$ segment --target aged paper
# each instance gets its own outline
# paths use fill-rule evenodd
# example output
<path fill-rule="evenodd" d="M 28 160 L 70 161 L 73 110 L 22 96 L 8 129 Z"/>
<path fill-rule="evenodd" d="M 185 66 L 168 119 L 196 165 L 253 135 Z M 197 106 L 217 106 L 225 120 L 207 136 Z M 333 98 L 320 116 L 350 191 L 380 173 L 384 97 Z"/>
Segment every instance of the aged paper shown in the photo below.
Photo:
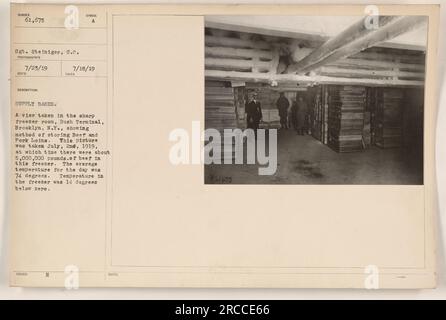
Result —
<path fill-rule="evenodd" d="M 10 282 L 12 286 L 196 287 L 435 288 L 435 209 L 434 134 L 436 114 L 436 75 L 438 23 L 438 6 L 379 6 L 380 24 L 372 32 L 352 23 L 365 17 L 364 6 L 241 6 L 83 5 L 76 6 L 13 4 L 11 8 L 11 232 L 12 236 Z M 236 156 L 217 148 L 202 157 L 203 129 L 213 136 L 231 127 L 254 129 L 258 160 L 253 164 L 229 164 Z M 326 113 L 326 142 L 318 133 L 316 106 L 326 93 L 328 109 L 338 94 L 337 117 L 340 128 L 334 134 L 333 109 Z M 267 108 L 267 98 L 274 95 L 287 97 L 291 125 L 279 124 L 278 107 Z M 353 53 L 371 65 L 367 72 L 350 62 Z M 423 34 L 425 43 L 412 43 L 405 31 Z M 260 142 L 266 142 L 270 157 L 261 162 Z M 334 35 L 323 32 L 342 22 L 347 26 Z M 372 117 L 370 143 L 366 138 L 366 117 Z M 374 61 L 374 56 L 396 55 L 394 60 Z M 182 153 L 180 137 L 187 137 L 187 153 Z M 421 110 L 408 113 L 415 101 L 420 101 Z M 302 117 L 292 107 L 312 109 Z M 299 21 L 313 21 L 305 31 Z M 388 119 L 396 114 L 401 124 Z M 348 67 L 347 72 L 335 63 L 342 63 Z M 224 162 L 202 163 L 217 158 Z M 295 45 L 294 38 L 306 40 Z M 416 31 L 410 24 L 421 24 Z M 278 152 L 277 162 L 270 155 Z M 301 153 L 294 154 L 298 143 Z M 335 46 L 345 40 L 345 47 Z"/>

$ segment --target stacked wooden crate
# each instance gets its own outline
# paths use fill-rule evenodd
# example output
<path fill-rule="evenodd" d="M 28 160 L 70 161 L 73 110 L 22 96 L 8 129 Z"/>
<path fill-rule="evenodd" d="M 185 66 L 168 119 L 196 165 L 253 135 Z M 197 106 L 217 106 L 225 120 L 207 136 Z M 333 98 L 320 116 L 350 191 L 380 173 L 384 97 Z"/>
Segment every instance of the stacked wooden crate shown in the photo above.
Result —
<path fill-rule="evenodd" d="M 328 145 L 337 152 L 348 152 L 359 151 L 363 149 L 362 137 L 363 131 L 364 115 L 366 92 L 365 87 L 359 86 L 328 86 Z"/>
<path fill-rule="evenodd" d="M 322 93 L 322 89 L 321 85 L 316 87 L 310 89 L 314 94 L 310 109 L 312 110 L 311 131 L 312 136 L 321 142 L 323 138 L 323 114 Z"/>
<path fill-rule="evenodd" d="M 375 144 L 375 120 L 377 107 L 376 106 L 377 87 L 367 87 L 366 90 L 366 112 L 369 112 L 370 118 L 369 116 L 370 124 L 370 146 L 376 145 Z M 364 124 L 366 127 L 366 120 L 365 118 L 365 124 Z"/>
<path fill-rule="evenodd" d="M 229 85 L 231 83 L 215 81 L 206 81 L 205 86 L 205 128 L 207 129 L 211 128 L 216 129 L 223 135 L 224 129 L 233 129 L 238 127 L 237 116 L 235 102 L 234 89 Z M 232 161 L 235 156 L 233 145 L 224 146 L 222 138 L 222 143 L 219 155 L 213 155 L 222 159 L 222 161 Z M 229 149 L 225 152 L 224 147 Z"/>
<path fill-rule="evenodd" d="M 237 87 L 233 87 L 234 97 L 235 108 L 237 120 L 237 127 L 242 129 L 246 128 L 245 110 L 246 98 L 246 91 L 245 86 L 239 86 Z"/>
<path fill-rule="evenodd" d="M 328 119 L 329 121 L 328 103 L 329 99 L 328 90 L 327 86 L 322 86 L 322 119 L 321 117 L 322 122 L 321 141 L 324 145 L 328 143 Z"/>
<path fill-rule="evenodd" d="M 402 135 L 403 127 L 403 98 L 404 94 L 403 89 L 397 88 L 381 88 L 377 90 L 374 131 L 375 135 L 374 139 L 376 145 L 382 148 L 389 148 L 402 146 L 403 139 Z"/>
<path fill-rule="evenodd" d="M 237 128 L 237 117 L 235 108 L 233 88 L 229 86 L 224 82 L 212 82 L 206 82 L 205 91 L 205 128 L 213 128 L 223 132 L 223 129 L 230 129 Z"/>

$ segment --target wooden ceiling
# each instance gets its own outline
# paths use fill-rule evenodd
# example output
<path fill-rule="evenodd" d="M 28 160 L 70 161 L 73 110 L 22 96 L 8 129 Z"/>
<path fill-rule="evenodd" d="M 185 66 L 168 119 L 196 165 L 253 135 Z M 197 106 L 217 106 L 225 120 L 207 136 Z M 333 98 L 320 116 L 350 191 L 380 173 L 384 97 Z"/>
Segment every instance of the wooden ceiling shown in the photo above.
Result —
<path fill-rule="evenodd" d="M 213 23 L 205 25 L 205 74 L 208 79 L 238 80 L 256 82 L 267 82 L 274 86 L 278 83 L 306 83 L 359 84 L 375 86 L 424 86 L 425 56 L 424 51 L 377 47 L 378 44 L 410 31 L 425 22 L 424 17 L 418 16 L 390 16 L 381 18 L 379 28 L 371 30 L 364 27 L 364 23 L 359 21 L 332 38 L 327 39 L 319 35 L 284 32 L 255 33 L 253 28 L 243 28 Z"/>

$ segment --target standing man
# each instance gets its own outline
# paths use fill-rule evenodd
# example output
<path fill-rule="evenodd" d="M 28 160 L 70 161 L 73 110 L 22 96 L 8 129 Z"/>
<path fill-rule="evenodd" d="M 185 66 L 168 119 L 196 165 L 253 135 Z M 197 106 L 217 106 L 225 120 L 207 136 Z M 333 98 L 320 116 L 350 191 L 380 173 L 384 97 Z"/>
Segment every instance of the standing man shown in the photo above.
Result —
<path fill-rule="evenodd" d="M 297 117 L 298 107 L 298 97 L 296 96 L 297 97 L 293 100 L 292 105 L 290 109 L 291 109 L 291 115 L 290 113 L 291 122 L 293 129 L 298 133 Z"/>
<path fill-rule="evenodd" d="M 247 128 L 255 130 L 254 131 L 256 136 L 257 136 L 257 129 L 259 128 L 259 124 L 262 119 L 262 112 L 260 103 L 257 99 L 257 94 L 253 93 L 249 99 L 249 102 L 245 105 L 245 109 L 247 124 Z"/>
<path fill-rule="evenodd" d="M 306 123 L 306 119 L 307 111 L 308 107 L 307 104 L 301 95 L 299 95 L 297 102 L 296 119 L 297 133 L 301 135 L 304 135 Z"/>
<path fill-rule="evenodd" d="M 287 120 L 289 103 L 288 99 L 285 96 L 283 92 L 280 92 L 280 95 L 276 103 L 277 108 L 279 112 L 280 121 L 281 127 L 282 129 L 286 129 L 288 128 L 287 123 L 288 122 Z"/>
<path fill-rule="evenodd" d="M 291 129 L 292 128 L 294 128 L 293 113 L 293 106 L 295 102 L 294 98 L 291 102 L 290 106 L 288 107 L 287 114 L 287 127 Z"/>

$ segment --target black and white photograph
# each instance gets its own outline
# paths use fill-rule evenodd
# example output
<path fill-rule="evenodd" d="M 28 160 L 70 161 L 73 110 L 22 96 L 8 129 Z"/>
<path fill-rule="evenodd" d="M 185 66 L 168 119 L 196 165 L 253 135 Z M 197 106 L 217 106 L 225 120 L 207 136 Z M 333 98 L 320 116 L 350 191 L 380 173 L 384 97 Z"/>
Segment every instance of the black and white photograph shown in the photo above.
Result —
<path fill-rule="evenodd" d="M 311 184 L 423 185 L 423 140 L 425 65 L 428 18 L 423 16 L 239 16 L 205 16 L 205 129 L 217 129 L 223 135 L 225 131 L 238 130 L 244 132 L 249 129 L 256 133 L 251 141 L 243 132 L 242 159 L 236 159 L 235 139 L 231 140 L 234 147 L 226 145 L 213 155 L 220 160 L 204 164 L 205 184 Z M 276 161 L 270 174 L 259 174 L 260 160 L 247 162 L 250 142 L 258 147 L 263 144 L 268 161 Z"/>

